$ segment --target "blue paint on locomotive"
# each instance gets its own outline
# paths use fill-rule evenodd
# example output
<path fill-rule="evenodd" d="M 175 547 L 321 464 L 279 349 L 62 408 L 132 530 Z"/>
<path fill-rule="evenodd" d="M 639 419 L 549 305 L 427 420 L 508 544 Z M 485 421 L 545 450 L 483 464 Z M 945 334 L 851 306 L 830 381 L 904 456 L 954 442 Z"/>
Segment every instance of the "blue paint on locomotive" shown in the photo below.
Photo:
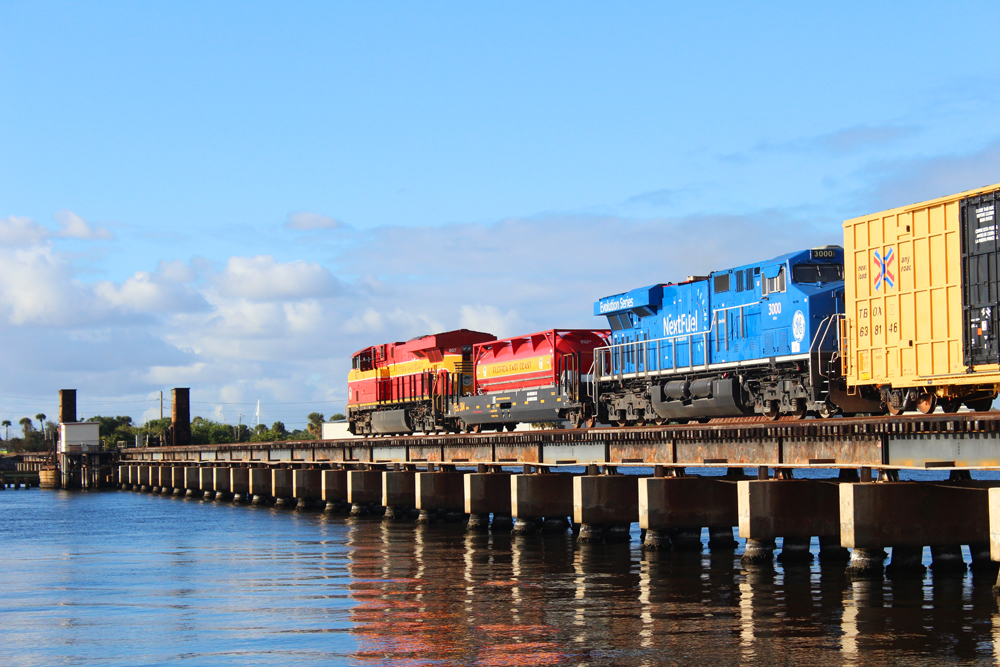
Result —
<path fill-rule="evenodd" d="M 808 354 L 816 333 L 829 325 L 829 317 L 843 310 L 843 249 L 829 246 L 786 254 L 766 261 L 715 272 L 677 284 L 658 284 L 599 299 L 594 305 L 594 314 L 607 317 L 614 334 L 603 372 L 668 374 L 695 372 L 721 364 L 745 365 L 782 357 L 792 358 Z M 834 351 L 836 335 L 822 336 L 822 350 Z"/>

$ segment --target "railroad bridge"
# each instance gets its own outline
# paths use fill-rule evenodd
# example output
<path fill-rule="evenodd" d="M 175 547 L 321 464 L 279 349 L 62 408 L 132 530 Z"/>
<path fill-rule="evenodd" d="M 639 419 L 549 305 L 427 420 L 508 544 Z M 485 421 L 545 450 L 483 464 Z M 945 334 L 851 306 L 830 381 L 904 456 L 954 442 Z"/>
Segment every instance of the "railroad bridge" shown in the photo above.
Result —
<path fill-rule="evenodd" d="M 191 445 L 187 388 L 174 390 L 172 446 L 121 449 L 113 466 L 96 459 L 86 444 L 61 443 L 61 466 L 65 469 L 100 470 L 93 479 L 138 491 L 384 517 L 388 520 L 467 521 L 469 531 L 502 530 L 520 534 L 573 531 L 580 542 L 627 541 L 633 524 L 639 523 L 644 549 L 702 549 L 706 532 L 710 549 L 734 550 L 734 527 L 747 542 L 741 559 L 748 564 L 770 564 L 781 537 L 779 559 L 786 563 L 811 560 L 816 550 L 822 562 L 844 561 L 852 574 L 883 576 L 886 547 L 893 548 L 889 571 L 922 571 L 923 548 L 930 546 L 934 570 L 966 570 L 963 546 L 968 546 L 973 570 L 994 573 L 1000 560 L 1000 479 L 973 478 L 973 472 L 1000 470 L 1000 412 L 766 421 L 757 417 L 681 425 L 340 439 L 287 442 Z M 75 390 L 60 391 L 62 432 L 70 435 L 75 418 Z M 903 470 L 923 470 L 922 481 L 898 481 Z"/>
<path fill-rule="evenodd" d="M 886 546 L 894 549 L 889 571 L 922 570 L 923 547 L 930 546 L 935 570 L 966 569 L 962 546 L 968 544 L 972 568 L 992 573 L 1000 554 L 1000 481 L 972 479 L 972 471 L 1000 469 L 1000 412 L 966 414 L 817 420 L 761 421 L 756 418 L 674 426 L 500 433 L 141 448 L 123 450 L 114 481 L 127 488 L 229 501 L 263 503 L 426 522 L 468 519 L 469 530 L 512 530 L 517 534 L 573 529 L 581 542 L 628 540 L 631 524 L 640 524 L 644 549 L 701 549 L 707 531 L 709 549 L 734 549 L 733 528 L 748 541 L 742 559 L 747 563 L 771 563 L 781 537 L 779 559 L 786 563 L 813 559 L 812 539 L 817 538 L 821 560 L 845 561 L 853 574 L 882 576 Z M 934 470 L 935 481 L 899 482 L 900 470 Z M 803 478 L 803 469 L 829 469 L 825 478 Z"/>

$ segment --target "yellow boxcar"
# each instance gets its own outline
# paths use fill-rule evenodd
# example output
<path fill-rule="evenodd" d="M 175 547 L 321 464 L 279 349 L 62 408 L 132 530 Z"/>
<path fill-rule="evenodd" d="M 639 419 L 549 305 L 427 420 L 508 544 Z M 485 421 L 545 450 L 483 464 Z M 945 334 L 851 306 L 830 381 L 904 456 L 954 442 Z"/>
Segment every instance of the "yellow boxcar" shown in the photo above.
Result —
<path fill-rule="evenodd" d="M 948 412 L 956 411 L 963 402 L 974 409 L 988 409 L 1000 387 L 1000 352 L 997 319 L 1000 314 L 1000 259 L 996 215 L 1000 191 L 999 184 L 844 221 L 845 277 L 845 318 L 841 334 L 843 369 L 851 391 L 879 392 L 891 413 L 916 408 L 929 413 L 939 404 Z"/>

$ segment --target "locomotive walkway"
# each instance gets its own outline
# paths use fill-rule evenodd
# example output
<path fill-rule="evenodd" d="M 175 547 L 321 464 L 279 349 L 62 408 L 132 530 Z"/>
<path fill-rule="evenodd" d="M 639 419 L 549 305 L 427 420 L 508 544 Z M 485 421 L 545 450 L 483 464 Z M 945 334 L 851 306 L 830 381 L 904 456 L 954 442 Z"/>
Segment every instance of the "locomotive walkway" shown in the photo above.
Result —
<path fill-rule="evenodd" d="M 469 530 L 566 531 L 569 516 L 581 542 L 628 540 L 629 524 L 640 523 L 644 549 L 700 549 L 703 528 L 708 528 L 710 549 L 734 549 L 733 527 L 747 540 L 743 562 L 768 564 L 773 561 L 777 538 L 783 538 L 779 560 L 811 560 L 810 541 L 817 536 L 822 561 L 844 561 L 855 576 L 883 576 L 886 546 L 894 550 L 889 572 L 922 571 L 923 547 L 930 546 L 935 571 L 967 568 L 961 547 L 968 545 L 974 570 L 993 572 L 1000 557 L 1000 481 L 973 480 L 969 471 L 1000 469 L 1000 412 L 944 415 L 763 422 L 753 419 L 702 424 L 624 429 L 597 429 L 144 448 L 124 450 L 113 481 L 126 488 L 201 497 L 312 508 L 424 521 L 469 519 Z M 937 470 L 939 482 L 898 482 L 900 469 Z M 796 469 L 835 468 L 840 473 L 827 479 L 796 479 Z M 686 475 L 689 467 L 720 469 L 718 475 Z M 743 475 L 747 467 L 758 469 L 756 478 Z M 629 467 L 643 467 L 634 474 L 622 474 Z"/>

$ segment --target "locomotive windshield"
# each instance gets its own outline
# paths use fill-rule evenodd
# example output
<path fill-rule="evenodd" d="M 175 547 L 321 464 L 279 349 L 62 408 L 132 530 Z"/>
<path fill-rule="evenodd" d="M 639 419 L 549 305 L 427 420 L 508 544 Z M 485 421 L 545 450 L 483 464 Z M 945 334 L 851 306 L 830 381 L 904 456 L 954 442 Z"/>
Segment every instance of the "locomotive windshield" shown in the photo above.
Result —
<path fill-rule="evenodd" d="M 844 280 L 843 264 L 796 264 L 792 270 L 792 278 L 795 283 L 821 283 L 841 281 Z"/>

